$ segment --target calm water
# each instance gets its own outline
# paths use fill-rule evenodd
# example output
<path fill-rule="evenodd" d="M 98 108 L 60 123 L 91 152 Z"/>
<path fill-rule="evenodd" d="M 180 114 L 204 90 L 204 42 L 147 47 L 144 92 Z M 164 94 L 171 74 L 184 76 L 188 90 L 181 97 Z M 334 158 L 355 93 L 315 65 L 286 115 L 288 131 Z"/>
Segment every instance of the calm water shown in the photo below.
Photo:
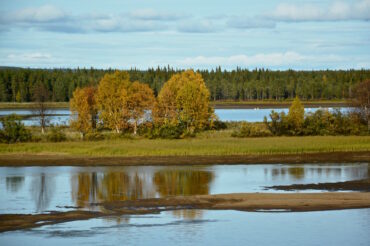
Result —
<path fill-rule="evenodd" d="M 165 212 L 156 215 L 134 216 L 126 216 L 110 218 L 91 219 L 87 221 L 80 221 L 70 222 L 37 228 L 29 230 L 1 233 L 0 238 L 1 245 L 91 245 L 230 245 L 269 245 L 280 246 L 313 245 L 368 246 L 370 242 L 370 209 L 346 210 L 317 212 L 281 213 L 265 213 L 230 211 L 204 211 L 200 210 L 169 212 Z"/>
<path fill-rule="evenodd" d="M 167 166 L 125 167 L 22 167 L 18 168 L 0 167 L 0 213 L 38 213 L 50 210 L 69 210 L 64 206 L 75 206 L 87 209 L 99 209 L 89 207 L 89 204 L 104 201 L 110 201 L 160 197 L 178 195 L 213 194 L 245 192 L 283 192 L 272 190 L 265 190 L 264 186 L 346 181 L 366 178 L 370 177 L 369 164 L 334 164 L 320 165 L 316 164 L 294 165 L 274 165 L 227 165 L 205 166 L 179 166 L 171 167 Z"/>
<path fill-rule="evenodd" d="M 182 166 L 170 167 L 166 166 L 126 167 L 22 167 L 16 168 L 0 167 L 0 213 L 38 213 L 50 210 L 69 210 L 63 206 L 78 206 L 87 209 L 100 209 L 96 207 L 89 207 L 90 202 L 123 200 L 176 195 L 211 194 L 241 192 L 276 192 L 269 190 L 264 190 L 264 186 L 299 183 L 334 182 L 368 178 L 370 174 L 370 164 L 355 164 L 251 165 Z M 302 245 L 370 245 L 370 209 L 347 210 L 312 212 L 246 212 L 227 210 L 218 211 L 204 210 L 187 210 L 171 211 L 148 215 L 132 215 L 109 217 L 63 223 L 26 230 L 0 233 L 0 245 L 148 245 L 274 245 L 279 246 Z"/>
<path fill-rule="evenodd" d="M 271 110 L 278 112 L 288 112 L 287 107 L 282 109 L 217 109 L 214 111 L 221 121 L 241 121 L 258 122 L 262 122 L 265 116 L 269 117 Z M 49 117 L 51 123 L 55 125 L 65 125 L 69 124 L 70 115 L 70 111 L 67 109 L 54 109 L 47 113 L 58 115 Z M 23 109 L 14 109 L 10 110 L 4 109 L 0 109 L 0 115 L 8 115 L 14 113 L 21 115 L 32 115 L 33 112 L 31 110 Z M 25 125 L 38 125 L 37 117 L 30 117 L 23 121 Z M 314 112 L 323 108 L 306 108 L 305 111 L 308 112 Z M 344 108 L 340 108 L 341 112 L 346 112 L 351 108 L 342 107 Z M 328 110 L 333 110 L 336 108 L 328 108 Z"/>

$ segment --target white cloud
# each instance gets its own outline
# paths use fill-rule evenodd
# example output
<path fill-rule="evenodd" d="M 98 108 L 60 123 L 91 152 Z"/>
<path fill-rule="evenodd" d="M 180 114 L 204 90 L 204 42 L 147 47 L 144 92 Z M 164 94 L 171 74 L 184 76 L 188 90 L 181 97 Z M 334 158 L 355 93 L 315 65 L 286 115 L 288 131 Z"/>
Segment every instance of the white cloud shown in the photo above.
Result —
<path fill-rule="evenodd" d="M 240 29 L 260 28 L 275 28 L 276 24 L 274 21 L 264 19 L 260 18 L 255 18 L 240 16 L 233 16 L 234 17 L 230 17 L 226 24 L 230 27 Z"/>
<path fill-rule="evenodd" d="M 12 61 L 27 62 L 33 61 L 48 60 L 52 58 L 52 57 L 50 54 L 46 53 L 35 52 L 33 53 L 24 53 L 10 54 L 7 56 L 8 60 Z"/>
<path fill-rule="evenodd" d="M 168 21 L 181 19 L 187 17 L 187 15 L 182 14 L 159 11 L 152 9 L 139 9 L 129 13 L 129 16 L 134 19 L 149 20 Z"/>
<path fill-rule="evenodd" d="M 291 4 L 283 3 L 278 5 L 274 10 L 264 16 L 273 20 L 282 21 L 332 21 L 363 20 L 370 20 L 370 0 L 362 0 L 349 3 L 347 2 L 337 1 L 332 3 L 327 7 L 323 7 L 322 5 L 308 4 L 299 5 L 295 4 Z"/>
<path fill-rule="evenodd" d="M 217 27 L 214 22 L 213 22 L 209 20 L 204 19 L 200 20 L 196 20 L 183 22 L 178 25 L 177 30 L 181 32 L 194 33 L 206 33 L 213 32 L 217 30 L 220 30 L 220 27 Z"/>
<path fill-rule="evenodd" d="M 52 5 L 46 5 L 36 8 L 26 8 L 15 12 L 8 16 L 8 18 L 17 22 L 47 22 L 56 21 L 64 19 L 66 15 L 63 10 L 59 8 Z"/>
<path fill-rule="evenodd" d="M 312 63 L 314 66 L 316 62 L 317 63 L 334 62 L 338 62 L 342 60 L 342 58 L 334 55 L 322 56 L 317 56 L 303 55 L 299 53 L 290 51 L 283 53 L 261 53 L 253 55 L 248 56 L 243 54 L 239 55 L 227 56 L 215 56 L 209 57 L 201 56 L 185 58 L 185 59 L 177 62 L 181 65 L 190 66 L 198 67 L 196 66 L 207 67 L 217 66 L 219 65 L 227 67 L 233 66 L 252 67 L 271 67 L 290 66 L 294 66 L 305 63 L 306 64 Z"/>

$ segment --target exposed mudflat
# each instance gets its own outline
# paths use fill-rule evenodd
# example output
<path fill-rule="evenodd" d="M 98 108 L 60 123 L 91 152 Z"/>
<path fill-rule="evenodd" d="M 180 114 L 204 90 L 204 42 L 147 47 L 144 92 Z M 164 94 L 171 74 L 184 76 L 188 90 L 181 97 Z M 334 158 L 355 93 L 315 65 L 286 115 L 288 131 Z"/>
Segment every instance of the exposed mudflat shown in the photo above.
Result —
<path fill-rule="evenodd" d="M 59 154 L 8 154 L 0 155 L 0 166 L 100 166 L 151 165 L 184 165 L 223 164 L 250 164 L 299 163 L 333 163 L 338 162 L 342 163 L 351 162 L 368 162 L 370 159 L 370 151 L 359 151 L 357 152 L 328 152 L 310 153 L 288 154 L 273 154 L 229 155 L 206 155 L 168 156 L 108 156 L 104 157 L 84 156 L 75 156 Z"/>
<path fill-rule="evenodd" d="M 270 186 L 264 188 L 268 189 L 283 190 L 287 191 L 298 190 L 318 190 L 339 191 L 359 191 L 370 192 L 370 179 L 366 179 L 362 180 L 358 180 L 342 182 L 330 183 L 305 184 L 280 185 L 276 186 Z"/>
<path fill-rule="evenodd" d="M 370 192 L 351 192 L 347 193 L 296 193 L 292 194 L 266 193 L 242 193 L 211 195 L 181 196 L 162 198 L 125 201 L 106 202 L 97 204 L 91 204 L 102 207 L 102 212 L 83 211 L 53 212 L 46 214 L 4 214 L 0 215 L 0 232 L 29 228 L 75 220 L 82 220 L 105 216 L 117 216 L 127 214 L 139 214 L 158 213 L 162 211 L 167 211 L 185 209 L 237 210 L 246 211 L 282 211 L 287 212 L 316 211 L 346 209 L 365 208 L 370 208 Z"/>

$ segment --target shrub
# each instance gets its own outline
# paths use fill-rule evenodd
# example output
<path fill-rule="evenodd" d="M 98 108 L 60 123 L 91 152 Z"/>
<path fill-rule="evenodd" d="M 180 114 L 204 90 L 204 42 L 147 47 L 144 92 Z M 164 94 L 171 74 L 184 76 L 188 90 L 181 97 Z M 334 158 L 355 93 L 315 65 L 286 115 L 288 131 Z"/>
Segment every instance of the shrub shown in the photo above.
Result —
<path fill-rule="evenodd" d="M 157 138 L 172 139 L 179 139 L 189 135 L 187 134 L 189 133 L 185 133 L 185 131 L 183 127 L 176 125 L 164 124 L 166 125 L 158 126 L 154 127 L 148 134 L 148 137 L 151 139 Z"/>
<path fill-rule="evenodd" d="M 227 129 L 227 124 L 224 122 L 219 120 L 215 120 L 210 127 L 211 130 L 222 130 Z"/>
<path fill-rule="evenodd" d="M 233 131 L 232 136 L 233 137 L 263 137 L 270 136 L 272 135 L 270 131 L 264 127 L 264 125 L 253 123 L 251 123 L 243 122 L 240 128 L 236 130 Z"/>
<path fill-rule="evenodd" d="M 89 132 L 84 135 L 84 140 L 89 141 L 99 141 L 104 140 L 105 136 L 102 134 L 98 132 Z"/>
<path fill-rule="evenodd" d="M 274 135 L 280 136 L 281 135 L 287 135 L 290 133 L 289 130 L 289 125 L 288 118 L 284 112 L 278 113 L 273 110 L 272 110 L 270 114 L 270 117 L 271 121 L 269 122 L 267 121 L 267 117 L 264 118 L 264 123 L 270 132 Z"/>
<path fill-rule="evenodd" d="M 66 135 L 60 127 L 52 127 L 46 137 L 47 137 L 47 140 L 53 142 L 59 142 L 66 141 Z"/>
<path fill-rule="evenodd" d="M 2 129 L 0 129 L 0 142 L 5 143 L 9 143 L 22 142 L 31 141 L 32 137 L 31 132 L 27 129 L 26 129 L 19 116 L 18 116 L 14 114 L 1 118 L 0 120 Z"/>

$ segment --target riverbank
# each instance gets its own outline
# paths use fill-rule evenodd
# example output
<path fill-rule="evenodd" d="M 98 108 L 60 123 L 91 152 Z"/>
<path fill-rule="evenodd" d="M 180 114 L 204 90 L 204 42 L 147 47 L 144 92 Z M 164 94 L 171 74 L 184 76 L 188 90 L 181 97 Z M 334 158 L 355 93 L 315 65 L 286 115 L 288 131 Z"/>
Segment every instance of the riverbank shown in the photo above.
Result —
<path fill-rule="evenodd" d="M 370 151 L 363 151 L 359 152 L 340 152 L 289 154 L 278 154 L 240 155 L 218 156 L 213 155 L 193 156 L 141 156 L 119 157 L 99 157 L 59 155 L 53 154 L 14 154 L 0 155 L 0 166 L 135 166 L 158 165 L 166 166 L 187 165 L 217 165 L 256 164 L 278 164 L 283 163 L 287 164 L 302 163 L 341 163 L 368 162 L 370 159 Z"/>
<path fill-rule="evenodd" d="M 370 136 L 320 136 L 298 137 L 230 138 L 230 131 L 216 131 L 214 132 L 205 132 L 194 138 L 173 140 L 137 138 L 129 139 L 114 139 L 99 141 L 71 141 L 56 143 L 46 142 L 7 144 L 0 144 L 0 165 L 4 166 L 9 165 L 150 165 L 211 164 L 271 163 L 296 163 L 319 162 L 365 162 L 370 160 Z"/>
<path fill-rule="evenodd" d="M 290 212 L 319 211 L 345 209 L 370 208 L 370 192 L 350 192 L 348 193 L 295 193 L 291 194 L 275 193 L 242 193 L 211 195 L 179 196 L 162 198 L 107 202 L 90 205 L 97 206 L 101 206 L 103 212 L 83 211 L 53 212 L 46 214 L 4 214 L 0 215 L 0 232 L 30 228 L 70 221 L 83 220 L 107 216 L 116 216 L 138 214 L 151 214 L 166 211 L 170 211 L 188 209 L 231 210 L 262 212 L 271 211 Z"/>
<path fill-rule="evenodd" d="M 291 106 L 292 100 L 277 101 L 271 100 L 265 101 L 211 101 L 210 104 L 216 109 L 237 109 L 272 108 L 287 108 Z M 332 107 L 348 107 L 350 102 L 343 100 L 310 100 L 308 101 L 302 101 L 304 107 L 308 108 L 325 107 L 323 108 Z M 0 109 L 30 109 L 35 108 L 35 103 L 29 102 L 15 103 L 17 102 L 0 102 Z M 47 102 L 47 107 L 51 109 L 69 109 L 69 102 Z"/>

